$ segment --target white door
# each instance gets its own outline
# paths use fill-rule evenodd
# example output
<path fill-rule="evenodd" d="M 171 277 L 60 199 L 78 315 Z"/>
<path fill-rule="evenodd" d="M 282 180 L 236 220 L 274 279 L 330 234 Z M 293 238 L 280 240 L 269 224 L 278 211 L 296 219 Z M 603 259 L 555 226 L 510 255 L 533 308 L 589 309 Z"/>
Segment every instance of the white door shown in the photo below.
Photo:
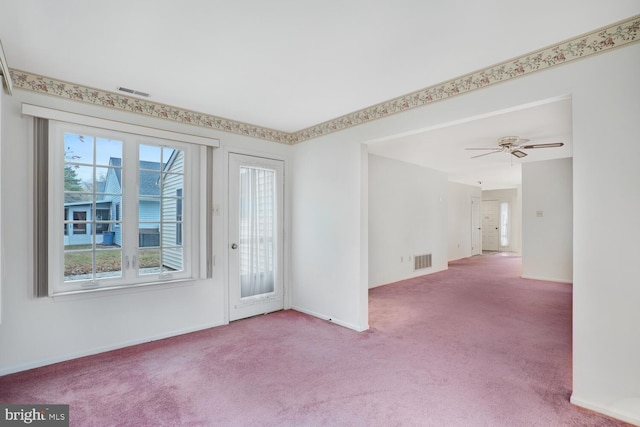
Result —
<path fill-rule="evenodd" d="M 471 243 L 472 247 L 471 254 L 476 255 L 481 254 L 482 250 L 482 239 L 481 216 L 481 201 L 479 197 L 471 197 L 471 216 L 472 220 L 471 233 Z"/>
<path fill-rule="evenodd" d="M 499 231 L 500 221 L 500 216 L 499 201 L 482 201 L 482 250 L 491 251 L 499 251 L 500 247 L 500 235 Z"/>
<path fill-rule="evenodd" d="M 509 202 L 500 202 L 500 228 L 499 232 L 500 238 L 500 251 L 509 251 L 510 249 L 511 232 L 510 217 L 510 206 Z"/>
<path fill-rule="evenodd" d="M 283 282 L 283 199 L 283 173 L 284 165 L 283 161 L 230 153 L 229 159 L 229 285 L 230 321 L 279 310 L 284 307 Z"/>

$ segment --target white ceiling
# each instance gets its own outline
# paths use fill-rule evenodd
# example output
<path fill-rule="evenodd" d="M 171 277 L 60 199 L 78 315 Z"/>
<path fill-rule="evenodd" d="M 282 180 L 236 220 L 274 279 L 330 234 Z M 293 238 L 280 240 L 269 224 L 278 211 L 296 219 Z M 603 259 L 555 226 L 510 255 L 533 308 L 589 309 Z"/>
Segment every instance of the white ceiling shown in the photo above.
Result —
<path fill-rule="evenodd" d="M 409 0 L 181 0 L 0 0 L 0 34 L 9 67 L 112 92 L 121 86 L 152 94 L 149 100 L 291 133 L 369 106 L 551 45 L 640 13 L 640 0 L 540 0 L 524 2 L 509 0 L 457 0 L 441 1 Z M 494 118 L 471 121 L 458 130 L 453 126 L 424 134 L 430 145 L 487 145 L 507 131 Z M 526 126 L 508 128 L 511 133 L 540 142 L 570 138 L 570 132 L 558 124 L 563 134 L 554 134 L 550 122 L 545 128 Z M 425 147 L 409 138 L 402 143 L 421 151 L 423 158 Z M 496 154 L 488 157 L 509 159 L 507 155 Z"/>
<path fill-rule="evenodd" d="M 483 190 L 514 188 L 521 183 L 521 163 L 571 157 L 573 150 L 572 129 L 572 109 L 570 96 L 504 111 L 500 111 L 477 117 L 472 117 L 461 123 L 445 124 L 434 129 L 427 129 L 369 144 L 369 153 L 431 168 L 447 173 L 450 181 L 477 186 L 481 186 Z M 507 153 L 498 152 L 477 158 L 470 158 L 491 151 L 466 151 L 465 148 L 498 147 L 497 140 L 501 136 L 517 136 L 531 140 L 527 144 L 540 144 L 556 142 L 564 142 L 564 147 L 523 150 L 528 155 L 523 158 L 517 158 Z"/>

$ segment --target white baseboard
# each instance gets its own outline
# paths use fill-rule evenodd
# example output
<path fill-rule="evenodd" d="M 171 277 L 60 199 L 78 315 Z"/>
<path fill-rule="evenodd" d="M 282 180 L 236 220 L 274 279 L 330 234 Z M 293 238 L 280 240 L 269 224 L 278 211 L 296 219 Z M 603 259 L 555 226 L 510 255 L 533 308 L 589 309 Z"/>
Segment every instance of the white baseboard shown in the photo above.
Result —
<path fill-rule="evenodd" d="M 425 269 L 415 271 L 395 277 L 385 279 L 383 283 L 369 283 L 368 289 L 372 289 L 378 287 L 396 283 L 427 275 L 434 274 L 439 272 L 448 270 L 448 263 L 443 266 L 435 266 Z"/>
<path fill-rule="evenodd" d="M 537 276 L 521 275 L 521 278 L 525 279 L 529 279 L 543 281 L 548 281 L 561 283 L 565 283 L 572 284 L 572 280 L 568 280 L 565 278 L 561 278 L 547 277 Z"/>
<path fill-rule="evenodd" d="M 346 322 L 336 318 L 320 313 L 310 310 L 306 309 L 296 306 L 292 306 L 291 309 L 298 311 L 305 314 L 325 320 L 329 321 L 343 327 L 359 332 L 365 331 L 369 329 L 369 325 L 362 327 L 349 322 Z"/>
<path fill-rule="evenodd" d="M 223 322 L 201 325 L 197 327 L 182 330 L 178 330 L 163 334 L 128 341 L 118 344 L 95 348 L 89 350 L 73 353 L 65 354 L 65 355 L 23 364 L 16 365 L 0 370 L 0 376 L 11 374 L 45 366 L 66 361 L 120 349 L 136 345 L 173 337 L 228 324 Z"/>
<path fill-rule="evenodd" d="M 640 413 L 636 413 L 634 414 L 619 408 L 613 408 L 594 403 L 576 396 L 572 393 L 570 400 L 571 403 L 577 406 L 600 413 L 636 426 L 640 426 Z"/>

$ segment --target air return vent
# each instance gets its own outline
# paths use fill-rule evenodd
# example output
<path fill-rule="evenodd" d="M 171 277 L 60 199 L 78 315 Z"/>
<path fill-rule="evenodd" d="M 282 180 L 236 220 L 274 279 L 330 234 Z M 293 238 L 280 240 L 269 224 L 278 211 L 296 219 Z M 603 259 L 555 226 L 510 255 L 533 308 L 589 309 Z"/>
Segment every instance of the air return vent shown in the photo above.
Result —
<path fill-rule="evenodd" d="M 118 87 L 117 90 L 128 93 L 136 95 L 145 97 L 149 97 L 151 95 L 150 94 L 143 92 L 127 88 L 122 87 Z"/>
<path fill-rule="evenodd" d="M 414 270 L 418 270 L 432 267 L 432 254 L 424 254 L 422 255 L 415 255 L 414 258 Z"/>

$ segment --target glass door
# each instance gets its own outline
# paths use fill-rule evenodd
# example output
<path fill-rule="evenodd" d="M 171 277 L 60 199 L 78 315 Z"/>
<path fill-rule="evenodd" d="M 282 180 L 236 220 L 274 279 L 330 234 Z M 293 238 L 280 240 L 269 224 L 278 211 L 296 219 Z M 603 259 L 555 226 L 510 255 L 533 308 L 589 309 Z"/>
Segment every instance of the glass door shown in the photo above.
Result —
<path fill-rule="evenodd" d="M 229 157 L 229 276 L 230 321 L 283 309 L 283 293 L 283 161 L 231 153 Z"/>

